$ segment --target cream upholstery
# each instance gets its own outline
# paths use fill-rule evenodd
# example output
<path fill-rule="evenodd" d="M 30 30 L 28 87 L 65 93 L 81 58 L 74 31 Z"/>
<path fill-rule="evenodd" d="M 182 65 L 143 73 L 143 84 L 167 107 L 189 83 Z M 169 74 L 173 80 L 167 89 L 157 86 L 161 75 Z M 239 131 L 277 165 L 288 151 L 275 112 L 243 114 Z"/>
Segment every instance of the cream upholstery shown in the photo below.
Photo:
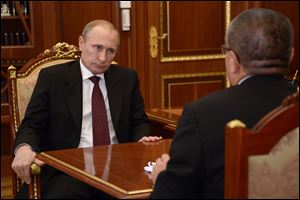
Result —
<path fill-rule="evenodd" d="M 299 199 L 299 93 L 297 92 L 284 99 L 281 105 L 274 109 L 262 118 L 253 128 L 249 129 L 240 120 L 235 120 L 228 122 L 225 128 L 225 166 L 224 197 L 230 199 L 244 199 L 248 198 L 269 199 Z"/>
<path fill-rule="evenodd" d="M 298 199 L 299 197 L 299 127 L 298 127 L 286 135 L 274 146 L 269 154 L 264 155 L 260 155 L 250 156 L 248 161 L 249 169 L 248 198 L 253 199 L 271 198 L 272 199 Z"/>
<path fill-rule="evenodd" d="M 30 99 L 40 71 L 42 68 L 46 68 L 54 65 L 72 61 L 73 60 L 67 59 L 58 59 L 60 60 L 56 60 L 50 61 L 41 65 L 37 68 L 34 69 L 28 76 L 22 77 L 17 78 L 16 82 L 17 90 L 18 90 L 17 97 L 19 111 L 20 123 L 24 117 L 25 111 Z"/>

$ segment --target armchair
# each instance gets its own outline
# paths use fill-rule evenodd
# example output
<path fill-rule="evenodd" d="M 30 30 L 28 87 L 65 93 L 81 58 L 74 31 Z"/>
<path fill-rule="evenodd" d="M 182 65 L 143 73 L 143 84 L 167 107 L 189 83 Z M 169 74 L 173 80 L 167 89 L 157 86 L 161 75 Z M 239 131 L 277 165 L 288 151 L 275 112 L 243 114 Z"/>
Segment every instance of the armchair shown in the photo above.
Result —
<path fill-rule="evenodd" d="M 26 108 L 28 104 L 38 77 L 39 71 L 43 68 L 50 67 L 54 65 L 69 62 L 80 58 L 80 52 L 77 47 L 68 44 L 64 42 L 62 43 L 58 43 L 51 48 L 52 49 L 47 49 L 35 58 L 30 59 L 18 72 L 15 67 L 11 66 L 8 69 L 8 89 L 9 109 L 9 113 L 11 118 L 10 122 L 10 126 L 11 146 L 12 146 L 21 121 L 23 120 Z M 35 199 L 40 198 L 39 177 L 40 172 L 40 168 L 36 164 L 32 164 L 31 168 L 32 180 L 29 186 L 29 198 L 33 198 Z M 22 183 L 20 179 L 13 172 L 13 197 L 18 192 Z"/>
<path fill-rule="evenodd" d="M 281 107 L 280 105 L 260 120 L 252 129 L 248 129 L 241 121 L 235 120 L 227 123 L 225 130 L 225 191 L 224 197 L 231 199 L 236 198 L 240 199 L 253 198 L 264 198 L 275 199 L 294 198 L 299 199 L 299 93 L 297 92 L 283 100 Z"/>

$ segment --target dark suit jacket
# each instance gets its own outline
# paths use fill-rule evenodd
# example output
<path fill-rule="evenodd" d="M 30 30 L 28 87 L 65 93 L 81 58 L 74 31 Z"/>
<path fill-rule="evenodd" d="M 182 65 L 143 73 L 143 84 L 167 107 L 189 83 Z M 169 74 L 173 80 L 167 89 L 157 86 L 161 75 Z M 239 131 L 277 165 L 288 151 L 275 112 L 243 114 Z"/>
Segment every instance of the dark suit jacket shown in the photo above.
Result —
<path fill-rule="evenodd" d="M 78 147 L 80 141 L 82 117 L 82 79 L 79 61 L 75 61 L 68 63 L 42 69 L 38 78 L 36 86 L 26 111 L 24 119 L 19 128 L 15 141 L 14 148 L 22 143 L 28 143 L 36 152 Z M 117 138 L 120 143 L 136 141 L 142 137 L 149 134 L 149 124 L 144 109 L 144 103 L 139 88 L 139 81 L 136 72 L 131 69 L 112 64 L 108 71 L 104 73 L 113 123 Z"/>
<path fill-rule="evenodd" d="M 175 134 L 172 143 L 170 153 L 170 160 L 165 171 L 161 172 L 157 179 L 151 198 L 224 198 L 224 129 L 227 122 L 234 119 L 239 119 L 245 123 L 250 128 L 262 117 L 274 108 L 280 105 L 283 98 L 295 92 L 295 88 L 291 88 L 289 83 L 282 76 L 253 76 L 245 81 L 240 85 L 211 94 L 185 106 Z"/>

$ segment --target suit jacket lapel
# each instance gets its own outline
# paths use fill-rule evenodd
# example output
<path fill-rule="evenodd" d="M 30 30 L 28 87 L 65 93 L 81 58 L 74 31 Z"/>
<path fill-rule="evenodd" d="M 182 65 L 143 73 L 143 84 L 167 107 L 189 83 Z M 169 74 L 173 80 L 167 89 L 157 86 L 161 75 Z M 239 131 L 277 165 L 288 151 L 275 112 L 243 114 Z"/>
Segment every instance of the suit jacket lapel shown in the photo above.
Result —
<path fill-rule="evenodd" d="M 109 101 L 110 108 L 112 120 L 114 127 L 115 131 L 117 131 L 118 124 L 119 120 L 120 113 L 123 99 L 123 91 L 122 84 L 118 83 L 121 81 L 121 75 L 116 72 L 116 70 L 114 70 L 114 66 L 112 65 L 109 70 L 105 73 L 105 78 L 107 90 Z"/>
<path fill-rule="evenodd" d="M 66 77 L 64 89 L 64 93 L 69 110 L 75 123 L 77 128 L 78 128 L 79 132 L 81 132 L 82 114 L 82 78 L 81 74 L 79 61 L 71 65 L 68 69 L 69 71 L 67 72 L 68 76 Z"/>

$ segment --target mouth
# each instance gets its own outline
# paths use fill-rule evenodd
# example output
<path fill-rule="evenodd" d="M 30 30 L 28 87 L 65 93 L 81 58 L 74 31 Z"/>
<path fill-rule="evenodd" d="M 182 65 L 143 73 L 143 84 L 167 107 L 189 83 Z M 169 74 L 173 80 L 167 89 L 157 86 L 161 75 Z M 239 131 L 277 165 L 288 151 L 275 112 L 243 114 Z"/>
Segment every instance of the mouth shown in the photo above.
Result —
<path fill-rule="evenodd" d="M 94 63 L 93 63 L 95 67 L 96 65 L 96 68 L 105 68 L 106 67 L 105 63 Z"/>

